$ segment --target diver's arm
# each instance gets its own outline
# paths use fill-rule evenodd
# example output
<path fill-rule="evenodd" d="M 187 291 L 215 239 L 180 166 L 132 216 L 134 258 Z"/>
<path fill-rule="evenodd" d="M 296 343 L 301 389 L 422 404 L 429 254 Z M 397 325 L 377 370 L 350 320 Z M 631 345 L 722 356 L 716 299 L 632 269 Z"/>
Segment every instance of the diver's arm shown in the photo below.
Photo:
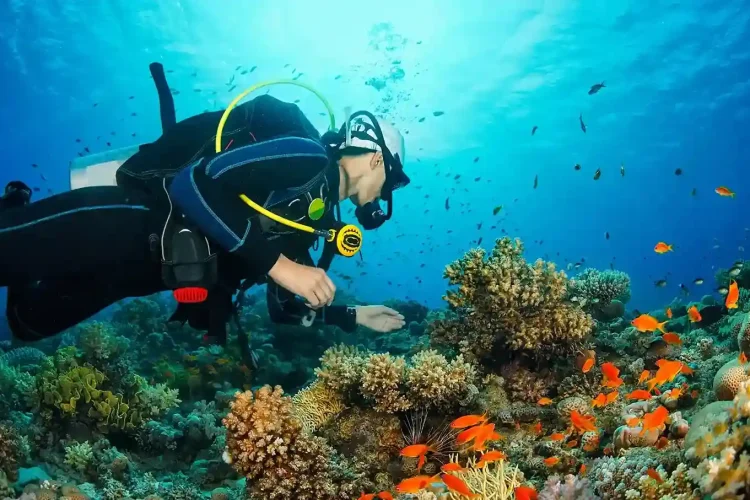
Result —
<path fill-rule="evenodd" d="M 236 254 L 243 258 L 258 277 L 267 274 L 281 256 L 281 248 L 265 238 L 257 224 L 251 222 L 250 218 L 257 213 L 240 199 L 240 194 L 244 194 L 256 203 L 262 206 L 272 191 L 305 184 L 327 167 L 329 160 L 324 147 L 317 141 L 298 137 L 283 137 L 245 146 L 198 161 L 179 172 L 170 186 L 169 193 L 173 204 L 207 236 L 228 252 Z"/>
<path fill-rule="evenodd" d="M 307 327 L 315 325 L 319 326 L 324 324 L 337 326 L 346 332 L 354 332 L 357 327 L 357 320 L 356 307 L 334 305 L 315 310 L 308 308 L 303 301 L 290 292 L 270 281 L 267 286 L 267 301 L 269 316 L 274 323 L 299 325 Z"/>

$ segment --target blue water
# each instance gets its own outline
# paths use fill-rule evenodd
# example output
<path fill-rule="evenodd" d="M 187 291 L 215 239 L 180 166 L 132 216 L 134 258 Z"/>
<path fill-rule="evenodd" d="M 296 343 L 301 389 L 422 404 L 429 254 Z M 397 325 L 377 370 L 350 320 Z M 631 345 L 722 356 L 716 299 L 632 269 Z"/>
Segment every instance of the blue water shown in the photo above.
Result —
<path fill-rule="evenodd" d="M 525 240 L 528 258 L 545 257 L 564 265 L 586 259 L 586 265 L 623 270 L 633 278 L 632 308 L 659 308 L 679 294 L 678 283 L 687 283 L 693 300 L 712 291 L 714 270 L 746 255 L 750 183 L 747 178 L 750 119 L 750 7 L 742 0 L 687 2 L 663 1 L 379 1 L 365 4 L 343 0 L 266 2 L 5 0 L 0 7 L 0 131 L 0 150 L 5 154 L 0 182 L 18 178 L 40 188 L 37 197 L 67 189 L 68 162 L 87 146 L 93 153 L 157 139 L 160 132 L 157 101 L 147 64 L 161 61 L 174 90 L 178 119 L 210 109 L 222 109 L 241 89 L 264 80 L 297 76 L 329 97 L 341 122 L 343 107 L 376 109 L 408 132 L 406 168 L 414 183 L 396 194 L 395 220 L 365 238 L 364 265 L 337 260 L 333 269 L 357 278 L 349 290 L 368 302 L 409 297 L 439 307 L 445 287 L 441 269 L 482 238 L 485 248 L 504 230 Z M 303 89 L 276 87 L 273 96 L 295 100 L 322 131 L 327 126 L 321 103 Z M 652 249 L 659 240 L 675 245 L 675 252 L 659 256 Z M 718 197 L 713 190 L 722 184 L 739 193 L 735 199 Z M 606 85 L 597 95 L 588 95 L 589 86 L 604 80 Z M 667 287 L 656 289 L 652 282 L 669 274 Z M 589 128 L 585 135 L 578 126 L 579 112 Z M 691 285 L 696 276 L 707 280 L 701 288 Z M 491 210 L 499 204 L 504 209 L 494 218 Z M 231 75 L 238 87 L 228 92 Z"/>

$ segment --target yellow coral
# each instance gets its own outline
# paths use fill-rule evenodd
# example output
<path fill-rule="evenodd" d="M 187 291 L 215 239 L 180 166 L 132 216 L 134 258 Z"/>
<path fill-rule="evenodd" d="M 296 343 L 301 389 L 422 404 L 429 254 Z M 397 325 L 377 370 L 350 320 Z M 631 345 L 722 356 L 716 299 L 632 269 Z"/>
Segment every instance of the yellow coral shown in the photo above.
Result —
<path fill-rule="evenodd" d="M 525 349 L 535 350 L 554 343 L 566 343 L 583 339 L 593 328 L 593 319 L 578 307 L 565 302 L 568 281 L 565 273 L 556 271 L 553 263 L 537 260 L 533 265 L 527 264 L 522 255 L 523 247 L 521 241 L 504 238 L 496 241 L 494 249 L 485 260 L 485 250 L 474 249 L 446 267 L 444 275 L 452 285 L 458 285 L 458 289 L 449 291 L 444 298 L 459 315 L 457 319 L 437 322 L 431 327 L 434 341 L 454 345 L 470 359 L 484 356 L 498 340 L 513 350 Z"/>
<path fill-rule="evenodd" d="M 475 368 L 464 361 L 461 355 L 449 363 L 444 356 L 433 350 L 427 350 L 418 353 L 411 358 L 412 365 L 407 370 L 406 382 L 409 389 L 409 399 L 418 403 L 425 407 L 453 402 L 470 391 L 469 386 L 473 383 L 476 373 Z"/>
<path fill-rule="evenodd" d="M 524 475 L 517 466 L 510 465 L 504 460 L 493 462 L 481 468 L 476 468 L 476 462 L 475 458 L 470 458 L 463 471 L 451 473 L 463 480 L 475 494 L 484 500 L 507 500 L 515 498 L 515 488 L 522 485 L 524 479 Z M 467 497 L 450 491 L 446 497 L 450 500 L 463 500 Z M 451 462 L 457 462 L 457 455 L 451 455 Z"/>
<path fill-rule="evenodd" d="M 405 381 L 406 369 L 405 360 L 401 357 L 392 357 L 389 353 L 383 354 L 373 354 L 367 360 L 363 373 L 361 391 L 362 395 L 374 402 L 373 408 L 377 411 L 388 413 L 393 413 L 410 409 L 411 403 L 400 391 Z"/>
<path fill-rule="evenodd" d="M 294 414 L 302 423 L 306 431 L 313 432 L 325 424 L 330 420 L 343 411 L 346 407 L 343 401 L 341 394 L 331 389 L 321 381 L 317 380 L 307 387 L 297 392 L 292 399 L 294 406 Z"/>
<path fill-rule="evenodd" d="M 320 359 L 321 363 L 321 367 L 315 369 L 316 376 L 328 387 L 333 390 L 344 392 L 358 385 L 361 379 L 363 370 L 366 362 L 366 353 L 361 351 L 355 347 L 342 344 L 331 347 L 325 351 Z"/>
<path fill-rule="evenodd" d="M 742 382 L 750 379 L 746 366 L 740 365 L 738 359 L 732 359 L 721 367 L 716 374 L 713 381 L 713 389 L 718 400 L 732 400 L 737 393 Z"/>
<path fill-rule="evenodd" d="M 700 484 L 702 492 L 717 500 L 735 498 L 740 498 L 741 493 L 750 490 L 750 455 L 747 448 L 750 438 L 750 381 L 744 381 L 740 386 L 730 408 L 715 417 L 709 431 L 694 440 L 694 445 L 687 451 L 687 457 L 701 461 L 697 466 L 689 471 L 690 478 Z"/>

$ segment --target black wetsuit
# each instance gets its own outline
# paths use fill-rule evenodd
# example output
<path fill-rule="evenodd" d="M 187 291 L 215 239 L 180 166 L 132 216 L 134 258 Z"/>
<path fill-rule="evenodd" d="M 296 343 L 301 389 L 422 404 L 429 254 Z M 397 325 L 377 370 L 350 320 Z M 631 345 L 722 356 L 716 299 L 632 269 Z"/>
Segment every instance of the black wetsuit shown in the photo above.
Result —
<path fill-rule="evenodd" d="M 222 139 L 223 153 L 214 154 L 215 133 L 221 112 L 207 113 L 178 122 L 155 142 L 144 146 L 117 171 L 118 186 L 80 188 L 0 213 L 0 247 L 4 253 L 0 265 L 0 286 L 9 286 L 7 316 L 13 334 L 24 341 L 49 337 L 87 318 L 118 300 L 168 290 L 161 276 L 161 238 L 169 213 L 183 215 L 205 238 L 218 258 L 218 279 L 203 304 L 180 304 L 172 319 L 186 322 L 223 342 L 226 337 L 226 324 L 233 312 L 232 295 L 243 285 L 266 282 L 266 275 L 281 254 L 305 265 L 313 265 L 309 251 L 319 238 L 275 223 L 251 209 L 238 197 L 242 193 L 268 209 L 287 218 L 321 229 L 337 226 L 339 175 L 335 160 L 328 155 L 317 132 L 297 106 L 264 95 L 235 108 L 227 121 Z M 354 310 L 345 306 L 332 306 L 313 313 L 300 300 L 268 279 L 269 314 L 275 322 L 303 324 L 335 324 L 350 332 L 356 327 Z M 323 217 L 314 221 L 307 215 L 310 200 L 321 197 L 326 203 Z M 325 247 L 320 267 L 329 266 L 333 251 Z"/>

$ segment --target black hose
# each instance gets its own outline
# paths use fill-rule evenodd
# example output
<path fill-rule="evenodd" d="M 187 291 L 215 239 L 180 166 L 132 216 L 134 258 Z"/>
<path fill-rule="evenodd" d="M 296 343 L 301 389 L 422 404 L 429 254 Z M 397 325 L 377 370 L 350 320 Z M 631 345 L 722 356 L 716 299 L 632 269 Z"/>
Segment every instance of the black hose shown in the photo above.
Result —
<path fill-rule="evenodd" d="M 161 124 L 163 133 L 172 127 L 176 122 L 176 116 L 173 98 L 167 82 L 162 64 L 156 62 L 149 65 L 149 69 L 157 90 L 159 99 Z"/>

